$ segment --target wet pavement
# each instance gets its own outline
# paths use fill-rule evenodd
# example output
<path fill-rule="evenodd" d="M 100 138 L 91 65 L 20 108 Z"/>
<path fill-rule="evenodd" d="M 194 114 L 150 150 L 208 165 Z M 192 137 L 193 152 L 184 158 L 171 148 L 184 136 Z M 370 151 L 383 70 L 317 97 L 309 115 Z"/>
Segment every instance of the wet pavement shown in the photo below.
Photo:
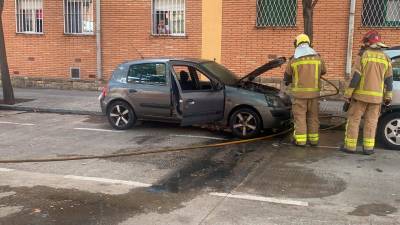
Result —
<path fill-rule="evenodd" d="M 115 225 L 146 224 L 337 224 L 400 224 L 400 174 L 399 170 L 400 152 L 381 149 L 374 156 L 346 155 L 336 150 L 342 140 L 343 130 L 322 132 L 321 148 L 299 148 L 290 145 L 290 138 L 285 137 L 245 144 L 199 150 L 97 160 L 46 163 L 0 164 L 0 225 L 24 225 L 29 224 L 90 225 L 94 224 Z M 125 132 L 112 132 L 103 117 L 70 115 L 47 114 L 0 111 L 0 128 L 6 132 L 0 132 L 0 158 L 30 158 L 109 154 L 215 143 L 232 138 L 229 133 L 199 128 L 183 128 L 169 124 L 145 123 Z"/>

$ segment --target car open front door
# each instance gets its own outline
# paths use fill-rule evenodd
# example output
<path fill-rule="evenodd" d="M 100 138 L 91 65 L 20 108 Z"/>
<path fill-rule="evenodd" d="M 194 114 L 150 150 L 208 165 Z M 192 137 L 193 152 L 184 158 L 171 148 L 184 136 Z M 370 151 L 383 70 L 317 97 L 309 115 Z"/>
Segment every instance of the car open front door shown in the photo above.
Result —
<path fill-rule="evenodd" d="M 222 120 L 224 115 L 225 92 L 223 85 L 212 79 L 193 64 L 184 62 L 177 62 L 172 65 L 179 88 L 180 95 L 179 106 L 181 117 L 181 126 L 187 126 L 197 124 L 213 122 Z"/>

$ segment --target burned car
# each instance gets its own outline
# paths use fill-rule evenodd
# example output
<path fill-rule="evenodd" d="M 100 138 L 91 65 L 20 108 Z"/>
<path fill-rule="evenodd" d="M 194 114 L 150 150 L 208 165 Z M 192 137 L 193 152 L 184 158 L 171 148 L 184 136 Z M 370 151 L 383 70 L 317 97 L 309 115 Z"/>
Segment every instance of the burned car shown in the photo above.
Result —
<path fill-rule="evenodd" d="M 178 123 L 183 126 L 198 125 L 212 123 L 217 123 L 229 127 L 235 136 L 242 138 L 251 138 L 258 135 L 262 130 L 283 127 L 290 119 L 291 102 L 289 96 L 275 88 L 254 82 L 256 77 L 271 69 L 281 66 L 285 63 L 286 58 L 279 58 L 269 62 L 242 78 L 239 77 L 221 65 L 213 61 L 194 59 L 181 59 L 168 58 L 164 59 L 152 59 L 127 62 L 118 66 L 114 72 L 108 84 L 99 97 L 102 110 L 106 115 L 112 127 L 119 130 L 130 129 L 137 120 L 145 120 Z"/>

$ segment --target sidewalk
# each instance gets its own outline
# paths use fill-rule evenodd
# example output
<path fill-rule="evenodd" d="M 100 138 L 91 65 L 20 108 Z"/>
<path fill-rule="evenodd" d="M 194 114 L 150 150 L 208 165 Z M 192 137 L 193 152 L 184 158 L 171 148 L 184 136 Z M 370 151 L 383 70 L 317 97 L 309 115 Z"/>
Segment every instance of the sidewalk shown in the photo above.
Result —
<path fill-rule="evenodd" d="M 52 113 L 72 114 L 91 115 L 102 115 L 98 98 L 101 92 L 91 91 L 63 90 L 49 89 L 28 89 L 14 88 L 14 94 L 18 104 L 12 105 L 8 105 L 0 104 L 0 109 L 13 110 L 30 111 Z M 2 89 L 0 87 L 0 99 L 4 98 L 3 97 Z"/>
<path fill-rule="evenodd" d="M 13 106 L 0 104 L 0 109 L 42 112 L 51 113 L 80 114 L 83 115 L 102 115 L 98 99 L 100 92 L 90 91 L 63 90 L 49 89 L 25 89 L 15 88 L 14 93 L 17 100 L 21 101 Z M 322 100 L 320 106 L 321 113 L 333 115 L 343 115 L 342 110 L 343 102 L 340 101 Z M 2 90 L 0 87 L 0 99 L 2 99 Z"/>

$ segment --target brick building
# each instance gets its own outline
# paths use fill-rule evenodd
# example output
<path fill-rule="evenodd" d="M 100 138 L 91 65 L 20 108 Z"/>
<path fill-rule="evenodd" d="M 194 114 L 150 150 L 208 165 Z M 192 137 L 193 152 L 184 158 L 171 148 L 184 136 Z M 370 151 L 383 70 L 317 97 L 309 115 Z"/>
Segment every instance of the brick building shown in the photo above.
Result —
<path fill-rule="evenodd" d="M 18 86 L 57 87 L 64 88 L 96 88 L 101 81 L 108 79 L 113 69 L 120 63 L 127 60 L 152 57 L 167 56 L 206 58 L 217 60 L 238 74 L 245 74 L 268 60 L 277 56 L 290 56 L 293 51 L 293 38 L 303 31 L 302 7 L 300 0 L 75 0 L 5 0 L 3 19 L 9 66 L 13 81 Z M 352 47 L 353 56 L 357 53 L 362 35 L 369 29 L 376 29 L 381 32 L 385 42 L 389 45 L 400 44 L 400 0 L 327 0 L 317 3 L 314 14 L 314 46 L 327 62 L 329 79 L 345 79 L 349 31 L 349 24 L 351 1 L 355 1 L 354 43 Z M 280 77 L 282 71 L 274 70 L 273 76 Z"/>

